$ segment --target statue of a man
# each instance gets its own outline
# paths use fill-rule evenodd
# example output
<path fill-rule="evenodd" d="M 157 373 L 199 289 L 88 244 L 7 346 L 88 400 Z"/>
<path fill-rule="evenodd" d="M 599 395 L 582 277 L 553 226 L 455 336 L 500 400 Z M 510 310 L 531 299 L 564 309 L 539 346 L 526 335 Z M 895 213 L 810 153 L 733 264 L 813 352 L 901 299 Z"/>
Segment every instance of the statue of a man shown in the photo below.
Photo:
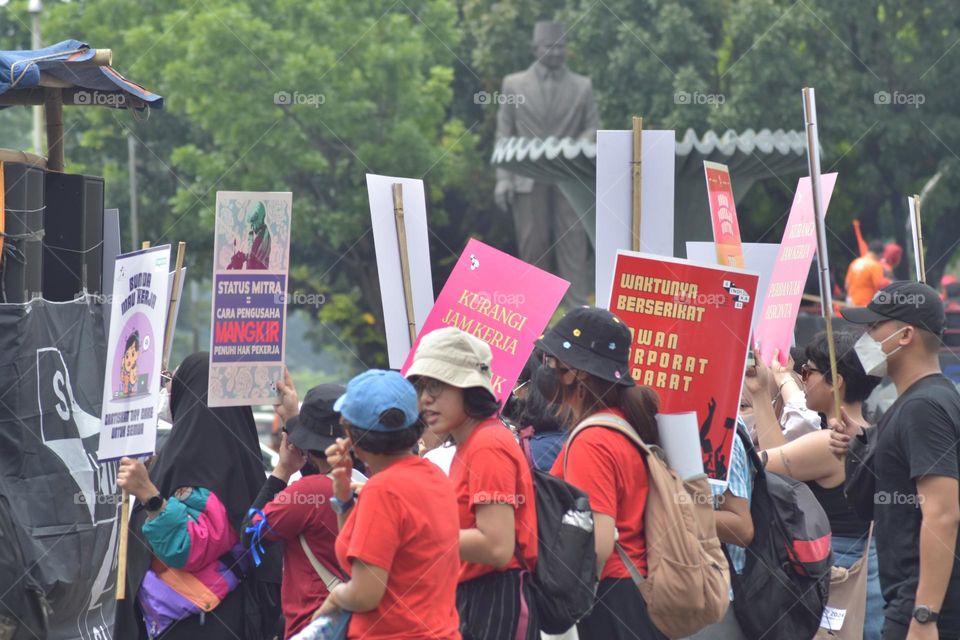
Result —
<path fill-rule="evenodd" d="M 566 68 L 565 27 L 562 23 L 542 21 L 535 24 L 533 40 L 535 61 L 528 69 L 508 75 L 503 80 L 497 126 L 497 138 L 514 136 L 544 139 L 550 136 L 595 139 L 599 119 L 590 79 Z M 549 269 L 554 255 L 557 274 L 571 283 L 566 302 L 571 306 L 586 304 L 592 278 L 589 257 L 589 240 L 576 212 L 555 184 L 542 182 L 498 169 L 495 198 L 498 208 L 513 213 L 521 260 Z"/>

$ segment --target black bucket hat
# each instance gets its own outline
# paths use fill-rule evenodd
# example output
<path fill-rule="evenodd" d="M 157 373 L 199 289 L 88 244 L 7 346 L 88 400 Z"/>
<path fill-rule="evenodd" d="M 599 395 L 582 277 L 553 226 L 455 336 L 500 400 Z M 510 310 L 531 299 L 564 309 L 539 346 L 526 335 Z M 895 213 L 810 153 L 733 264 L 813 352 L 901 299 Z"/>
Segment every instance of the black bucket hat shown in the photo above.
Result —
<path fill-rule="evenodd" d="M 336 384 L 323 384 L 312 388 L 307 393 L 301 406 L 299 415 L 292 418 L 286 423 L 290 443 L 303 451 L 323 451 L 339 438 L 347 437 L 340 423 L 340 414 L 334 410 L 334 402 L 347 391 L 344 386 Z"/>
<path fill-rule="evenodd" d="M 553 356 L 572 368 L 584 371 L 601 379 L 625 386 L 634 386 L 635 382 L 630 374 L 629 364 L 631 333 L 624 323 L 615 315 L 609 311 L 593 307 L 581 307 L 571 311 L 564 316 L 535 343 L 547 356 Z"/>

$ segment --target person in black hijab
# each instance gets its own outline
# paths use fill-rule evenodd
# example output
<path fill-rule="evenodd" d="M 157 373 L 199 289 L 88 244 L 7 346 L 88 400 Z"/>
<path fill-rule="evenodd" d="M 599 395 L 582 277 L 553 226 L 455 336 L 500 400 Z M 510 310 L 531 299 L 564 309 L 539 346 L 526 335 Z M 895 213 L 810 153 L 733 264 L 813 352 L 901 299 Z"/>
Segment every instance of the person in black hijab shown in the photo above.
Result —
<path fill-rule="evenodd" d="M 201 352 L 187 357 L 173 376 L 170 399 L 173 426 L 168 440 L 150 470 L 148 481 L 143 477 L 142 464 L 126 459 L 122 460 L 118 481 L 139 497 L 130 519 L 127 564 L 127 599 L 118 603 L 115 637 L 127 639 L 148 638 L 141 607 L 137 597 L 155 555 L 142 530 L 150 515 L 164 512 L 169 499 L 183 489 L 203 488 L 214 494 L 223 506 L 230 526 L 239 540 L 241 523 L 264 481 L 265 474 L 251 407 L 208 408 L 209 353 Z M 279 616 L 280 556 L 268 553 L 256 569 L 244 556 L 220 559 L 244 576 L 239 585 L 223 598 L 218 606 L 207 614 L 193 615 L 173 623 L 160 637 L 166 640 L 221 640 L 259 640 L 267 636 L 263 630 L 274 627 Z"/>

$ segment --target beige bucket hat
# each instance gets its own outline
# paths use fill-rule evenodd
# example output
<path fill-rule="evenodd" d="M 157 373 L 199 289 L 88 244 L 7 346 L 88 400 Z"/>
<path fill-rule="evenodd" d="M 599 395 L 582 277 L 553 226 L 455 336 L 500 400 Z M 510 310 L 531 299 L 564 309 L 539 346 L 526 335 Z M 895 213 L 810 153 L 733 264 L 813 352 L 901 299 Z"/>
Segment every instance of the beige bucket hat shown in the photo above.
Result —
<path fill-rule="evenodd" d="M 482 387 L 495 396 L 492 385 L 492 351 L 487 343 L 455 327 L 445 327 L 433 331 L 423 336 L 416 350 L 410 367 L 405 374 L 408 379 L 420 376 L 429 377 L 458 388 Z"/>

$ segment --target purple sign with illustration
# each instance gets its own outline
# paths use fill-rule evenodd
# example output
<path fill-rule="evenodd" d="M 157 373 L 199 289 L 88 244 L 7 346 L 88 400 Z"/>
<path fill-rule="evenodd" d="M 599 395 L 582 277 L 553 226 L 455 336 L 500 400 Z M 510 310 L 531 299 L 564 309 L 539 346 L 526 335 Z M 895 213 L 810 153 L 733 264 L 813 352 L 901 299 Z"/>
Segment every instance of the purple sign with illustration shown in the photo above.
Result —
<path fill-rule="evenodd" d="M 103 389 L 102 420 L 98 457 L 101 462 L 127 456 L 149 455 L 155 450 L 157 418 L 156 414 L 160 385 L 161 351 L 163 347 L 168 301 L 168 280 L 170 245 L 117 256 L 115 264 L 112 293 L 110 329 Z"/>
<path fill-rule="evenodd" d="M 292 197 L 291 193 L 218 192 L 214 255 L 208 407 L 271 404 L 277 400 L 276 382 L 282 378 L 285 344 L 286 295 Z"/>

